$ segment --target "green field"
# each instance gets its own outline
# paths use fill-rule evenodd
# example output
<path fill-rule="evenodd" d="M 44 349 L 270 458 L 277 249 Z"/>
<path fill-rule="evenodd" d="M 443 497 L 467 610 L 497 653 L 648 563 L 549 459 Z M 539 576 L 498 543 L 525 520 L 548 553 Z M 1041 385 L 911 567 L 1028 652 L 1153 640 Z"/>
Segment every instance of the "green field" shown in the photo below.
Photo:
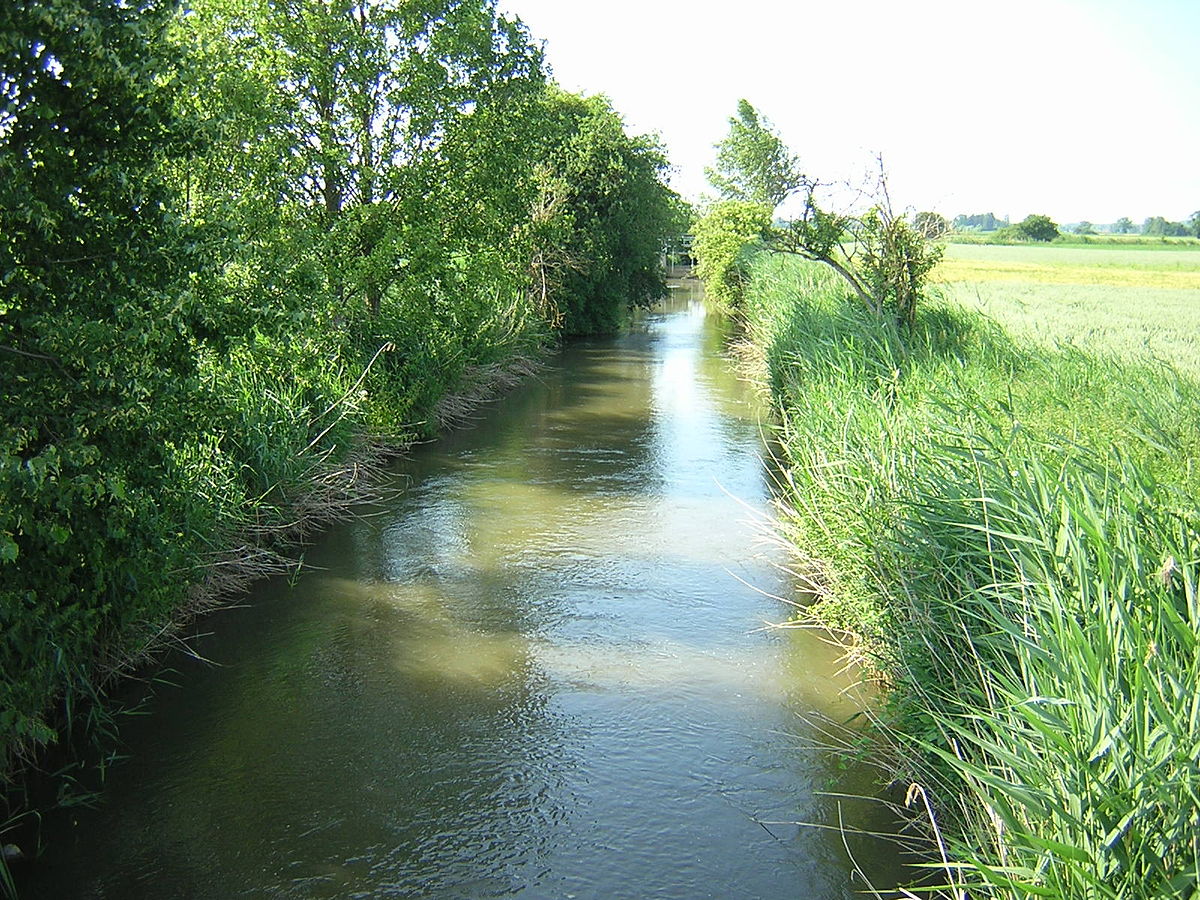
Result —
<path fill-rule="evenodd" d="M 1015 335 L 1046 345 L 1069 344 L 1090 351 L 1164 360 L 1184 371 L 1200 374 L 1200 249 L 1184 245 L 1133 248 L 1106 246 L 1002 246 L 950 244 L 934 277 L 946 296 L 997 320 Z"/>

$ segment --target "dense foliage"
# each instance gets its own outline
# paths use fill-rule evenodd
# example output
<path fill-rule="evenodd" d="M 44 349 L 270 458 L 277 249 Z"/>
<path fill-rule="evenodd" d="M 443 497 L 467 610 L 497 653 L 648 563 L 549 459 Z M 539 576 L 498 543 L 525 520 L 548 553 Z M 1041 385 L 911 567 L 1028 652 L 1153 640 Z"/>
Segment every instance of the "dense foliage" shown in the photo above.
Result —
<path fill-rule="evenodd" d="M 791 193 L 804 187 L 807 180 L 800 169 L 799 160 L 791 152 L 769 122 L 745 98 L 738 101 L 737 115 L 729 119 L 729 132 L 716 146 L 717 152 L 716 167 L 706 170 L 707 177 L 722 199 L 753 203 L 774 209 Z"/>
<path fill-rule="evenodd" d="M 668 165 L 664 151 L 654 138 L 625 136 L 621 119 L 604 97 L 581 97 L 552 89 L 545 94 L 536 110 L 541 136 L 537 173 L 538 207 L 542 212 L 535 235 L 543 252 L 538 257 L 537 283 L 544 285 L 565 334 L 608 333 L 618 326 L 626 306 L 648 304 L 667 295 L 661 258 L 667 236 L 683 232 L 685 219 L 682 203 L 662 182 Z"/>
<path fill-rule="evenodd" d="M 1031 214 L 1019 223 L 1012 227 L 1016 234 L 1029 240 L 1045 242 L 1051 241 L 1059 235 L 1059 227 L 1048 216 L 1037 214 Z"/>
<path fill-rule="evenodd" d="M 771 231 L 771 208 L 751 201 L 727 200 L 713 205 L 709 211 L 695 223 L 693 249 L 697 262 L 695 274 L 704 281 L 706 298 L 718 307 L 727 311 L 735 311 L 741 307 L 746 283 L 749 279 L 749 264 L 754 254 L 765 246 Z"/>
<path fill-rule="evenodd" d="M 96 658 L 136 631 L 150 611 L 162 612 L 179 589 L 163 582 L 163 573 L 179 566 L 187 549 L 172 539 L 186 524 L 174 445 L 180 431 L 193 432 L 203 318 L 194 289 L 199 268 L 196 230 L 178 216 L 161 172 L 164 160 L 182 152 L 181 129 L 164 84 L 162 54 L 149 51 L 173 9 L 165 2 L 137 7 L 69 0 L 53 5 L 19 0 L 2 11 L 4 108 L 0 120 L 0 283 L 0 366 L 0 667 L 0 759 L 16 745 L 46 741 L 54 734 L 42 715 L 51 696 L 85 690 Z"/>
<path fill-rule="evenodd" d="M 539 50 L 520 23 L 498 14 L 493 0 L 197 0 L 183 11 L 167 0 L 15 0 L 0 7 L 0 624 L 0 772 L 52 740 L 111 674 L 150 647 L 180 610 L 295 524 L 329 514 L 353 496 L 355 474 L 372 445 L 430 431 L 449 414 L 442 398 L 455 390 L 478 395 L 506 362 L 535 353 L 557 333 L 612 329 L 628 306 L 662 294 L 657 254 L 677 223 L 675 198 L 662 183 L 666 162 L 653 140 L 628 136 L 606 101 L 568 96 L 545 82 Z M 561 279 L 545 277 L 556 259 L 564 264 Z"/>
<path fill-rule="evenodd" d="M 1147 218 L 1142 225 L 1141 234 L 1149 236 L 1173 236 L 1177 237 L 1186 236 L 1200 237 L 1200 213 L 1194 213 L 1188 222 L 1171 222 L 1160 216 Z"/>
<path fill-rule="evenodd" d="M 934 240 L 942 237 L 950 231 L 950 223 L 940 214 L 930 211 L 919 211 L 913 217 L 913 226 L 921 236 L 927 239 Z"/>

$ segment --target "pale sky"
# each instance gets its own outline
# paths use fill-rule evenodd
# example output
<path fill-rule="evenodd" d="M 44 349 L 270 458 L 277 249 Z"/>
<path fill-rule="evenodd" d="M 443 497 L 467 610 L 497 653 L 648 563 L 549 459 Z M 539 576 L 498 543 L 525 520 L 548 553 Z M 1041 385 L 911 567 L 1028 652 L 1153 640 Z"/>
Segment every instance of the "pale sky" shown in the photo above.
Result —
<path fill-rule="evenodd" d="M 810 175 L 825 181 L 859 180 L 878 154 L 883 154 L 895 205 L 955 214 L 990 212 L 1018 220 L 1031 213 L 1045 213 L 1059 222 L 1109 223 L 1124 215 L 1139 223 L 1153 215 L 1183 221 L 1200 208 L 1200 0 L 742 0 L 717 3 L 710 0 L 501 0 L 501 9 L 520 16 L 545 47 L 556 80 L 571 91 L 608 94 L 632 132 L 659 132 L 676 169 L 671 185 L 692 199 L 709 190 L 703 173 L 742 96 L 772 121 Z"/>

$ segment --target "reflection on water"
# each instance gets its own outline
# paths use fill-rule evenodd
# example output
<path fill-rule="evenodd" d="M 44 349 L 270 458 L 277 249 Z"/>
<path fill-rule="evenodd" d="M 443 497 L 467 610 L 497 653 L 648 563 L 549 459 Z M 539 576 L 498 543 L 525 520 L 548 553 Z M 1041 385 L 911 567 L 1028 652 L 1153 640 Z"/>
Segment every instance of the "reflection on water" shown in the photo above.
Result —
<path fill-rule="evenodd" d="M 572 347 L 546 375 L 486 411 L 478 426 L 419 449 L 396 472 L 399 497 L 328 533 L 306 553 L 312 568 L 298 580 L 266 582 L 245 607 L 213 616 L 197 648 L 218 666 L 176 660 L 175 686 L 159 689 L 150 715 L 126 728 L 130 759 L 113 774 L 102 807 L 57 824 L 30 896 L 138 898 L 319 897 L 849 897 L 857 888 L 840 834 L 785 823 L 836 823 L 835 807 L 820 791 L 853 789 L 856 780 L 814 749 L 803 718 L 819 712 L 846 719 L 860 702 L 833 649 L 811 634 L 762 628 L 784 615 L 774 595 L 792 592 L 752 524 L 767 503 L 758 421 L 752 399 L 721 357 L 721 336 L 694 297 L 685 296 L 620 339 Z M 856 840 L 853 845 L 877 869 L 887 853 Z"/>

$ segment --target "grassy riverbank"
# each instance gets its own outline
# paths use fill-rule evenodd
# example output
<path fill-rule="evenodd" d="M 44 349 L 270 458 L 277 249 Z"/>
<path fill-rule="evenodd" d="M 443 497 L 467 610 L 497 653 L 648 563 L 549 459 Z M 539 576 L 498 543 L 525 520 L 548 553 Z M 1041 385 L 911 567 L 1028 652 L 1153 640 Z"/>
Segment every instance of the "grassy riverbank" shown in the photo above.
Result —
<path fill-rule="evenodd" d="M 942 876 L 956 886 L 988 884 L 970 896 L 1139 897 L 1191 896 L 1197 888 L 1200 814 L 1200 606 L 1198 590 L 1200 463 L 1200 385 L 1168 366 L 1112 347 L 1077 347 L 1016 337 L 955 299 L 926 303 L 911 334 L 887 327 L 842 299 L 842 289 L 823 271 L 787 258 L 758 257 L 745 303 L 750 335 L 781 413 L 787 472 L 782 525 L 814 577 L 819 620 L 862 636 L 862 647 L 893 687 L 885 722 L 934 800 L 951 861 Z"/>
<path fill-rule="evenodd" d="M 515 305 L 480 310 L 468 326 L 411 316 L 359 321 L 344 332 L 319 333 L 312 329 L 229 342 L 222 353 L 198 353 L 195 376 L 179 389 L 188 402 L 156 411 L 174 427 L 160 435 L 155 465 L 138 467 L 112 447 L 108 452 L 53 448 L 41 469 L 0 454 L 7 479 L 2 485 L 23 532 L 22 554 L 10 562 L 3 614 L 5 667 L 0 682 L 0 842 L 17 841 L 28 855 L 37 849 L 29 829 L 40 806 L 76 802 L 72 778 L 35 779 L 31 796 L 27 773 L 77 775 L 77 756 L 92 757 L 88 742 L 111 748 L 113 724 L 104 697 L 114 680 L 172 642 L 181 623 L 223 601 L 254 578 L 290 569 L 287 546 L 347 511 L 370 492 L 381 464 L 416 438 L 428 436 L 530 369 L 552 338 L 549 326 L 534 310 Z"/>

